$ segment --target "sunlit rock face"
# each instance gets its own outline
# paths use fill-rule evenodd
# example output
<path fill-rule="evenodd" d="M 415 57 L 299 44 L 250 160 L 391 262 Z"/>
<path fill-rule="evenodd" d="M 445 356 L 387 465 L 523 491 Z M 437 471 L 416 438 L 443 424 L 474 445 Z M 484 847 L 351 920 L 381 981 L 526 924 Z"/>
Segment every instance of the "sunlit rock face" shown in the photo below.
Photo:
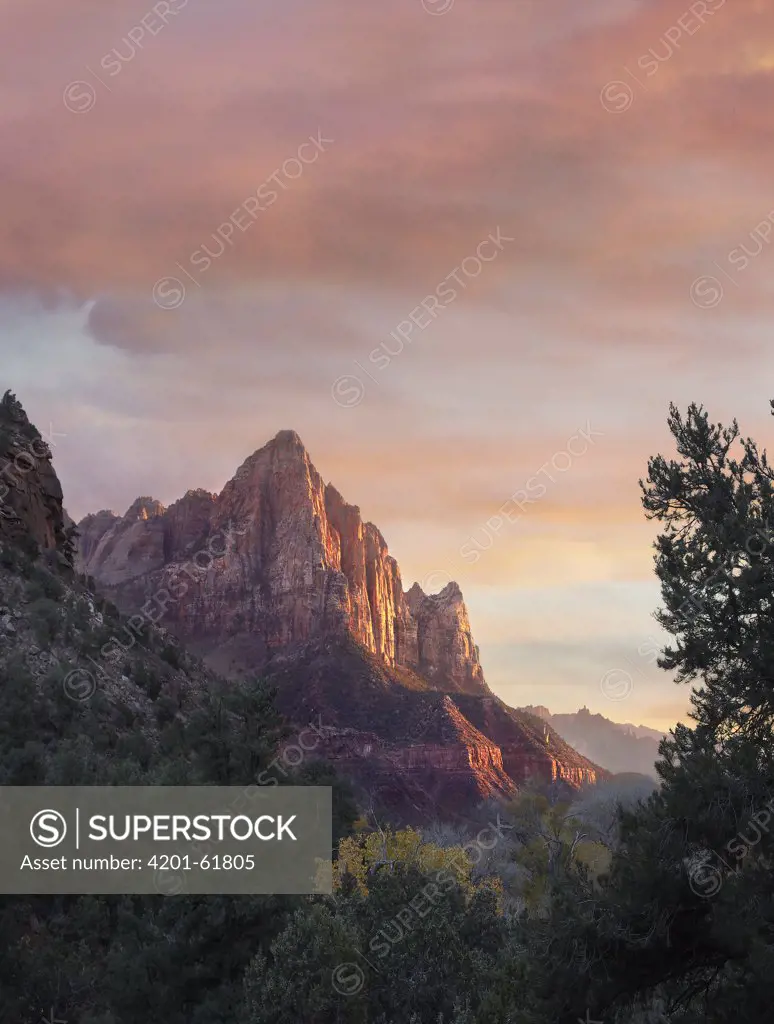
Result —
<path fill-rule="evenodd" d="M 227 641 L 262 661 L 275 651 L 333 632 L 346 632 L 387 665 L 415 670 L 442 689 L 476 692 L 486 688 L 462 595 L 456 584 L 450 584 L 438 595 L 426 596 L 417 585 L 404 594 L 400 570 L 377 527 L 362 520 L 358 507 L 348 504 L 332 485 L 325 485 L 296 433 L 283 430 L 268 444 L 248 458 L 218 496 L 193 490 L 167 509 L 149 497 L 138 498 L 123 517 L 104 510 L 80 522 L 79 568 L 113 591 L 118 605 L 136 605 L 137 598 L 164 589 L 171 593 L 164 618 L 185 638 L 203 644 Z M 144 581 L 143 595 L 132 584 Z"/>
<path fill-rule="evenodd" d="M 409 807 L 453 813 L 488 796 L 510 797 L 532 775 L 577 785 L 594 780 L 596 769 L 549 729 L 532 729 L 530 718 L 508 709 L 486 686 L 462 593 L 455 582 L 429 596 L 416 584 L 404 592 L 400 570 L 380 531 L 318 474 L 296 432 L 284 431 L 248 458 L 218 495 L 195 489 L 167 508 L 149 497 L 138 498 L 124 516 L 102 511 L 80 523 L 78 564 L 126 612 L 147 614 L 168 627 L 219 671 L 237 677 L 264 671 L 278 686 L 278 704 L 291 721 L 301 724 L 322 717 L 328 730 L 317 752 L 336 762 L 363 784 L 392 796 L 400 813 L 410 818 Z"/>

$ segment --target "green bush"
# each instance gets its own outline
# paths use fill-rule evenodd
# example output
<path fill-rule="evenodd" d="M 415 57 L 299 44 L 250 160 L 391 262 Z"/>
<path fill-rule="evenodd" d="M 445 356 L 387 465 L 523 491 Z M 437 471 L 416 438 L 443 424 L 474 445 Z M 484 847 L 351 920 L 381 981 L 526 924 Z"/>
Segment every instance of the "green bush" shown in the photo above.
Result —
<path fill-rule="evenodd" d="M 31 574 L 33 563 L 39 559 L 40 555 L 40 548 L 35 539 L 26 533 L 19 539 L 18 544 L 19 549 L 24 558 L 22 565 L 22 572 L 27 578 Z"/>
<path fill-rule="evenodd" d="M 37 639 L 41 646 L 49 646 L 59 634 L 62 624 L 62 618 L 60 606 L 54 601 L 47 597 L 41 597 L 30 604 L 28 608 L 30 623 Z"/>
<path fill-rule="evenodd" d="M 26 589 L 26 594 L 29 600 L 34 601 L 46 598 L 56 601 L 61 601 L 65 594 L 65 587 L 57 577 L 39 566 L 33 566 L 29 575 L 29 582 Z"/>
<path fill-rule="evenodd" d="M 160 657 L 163 659 L 174 668 L 179 669 L 182 661 L 181 652 L 179 648 L 169 642 L 163 648 L 160 653 Z"/>
<path fill-rule="evenodd" d="M 152 701 L 156 701 L 160 694 L 163 686 L 164 678 L 163 674 L 140 659 L 136 659 L 132 664 L 128 673 L 131 679 L 139 686 L 143 689 Z"/>
<path fill-rule="evenodd" d="M 21 567 L 21 558 L 18 549 L 9 544 L 0 544 L 0 566 L 12 572 L 18 572 Z"/>

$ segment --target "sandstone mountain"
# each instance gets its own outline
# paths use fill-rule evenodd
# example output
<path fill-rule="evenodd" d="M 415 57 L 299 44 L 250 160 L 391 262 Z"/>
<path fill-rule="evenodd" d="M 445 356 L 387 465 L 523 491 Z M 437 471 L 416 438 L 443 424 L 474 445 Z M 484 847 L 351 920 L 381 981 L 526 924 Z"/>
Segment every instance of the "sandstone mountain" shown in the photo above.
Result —
<path fill-rule="evenodd" d="M 11 392 L 6 392 L 0 402 L 0 541 L 6 541 L 29 549 L 47 549 L 55 553 L 64 565 L 72 554 L 71 536 L 68 532 L 68 518 L 62 504 L 62 489 L 52 465 L 50 448 L 37 429 L 29 421 L 21 405 Z"/>
<path fill-rule="evenodd" d="M 554 729 L 577 750 L 608 770 L 615 773 L 637 773 L 655 777 L 654 765 L 658 757 L 658 747 L 665 734 L 644 726 L 614 722 L 599 714 L 593 714 L 585 707 L 574 713 L 552 715 L 545 706 L 529 706 L 521 709 L 539 718 Z"/>
<path fill-rule="evenodd" d="M 218 497 L 202 490 L 190 491 L 167 509 L 150 497 L 139 497 L 123 517 L 103 511 L 79 523 L 82 568 L 129 607 L 166 588 L 171 596 L 166 618 L 186 641 L 236 670 L 265 665 L 275 653 L 316 636 L 346 632 L 389 667 L 411 669 L 453 691 L 476 692 L 485 685 L 460 589 L 452 583 L 439 595 L 429 597 L 416 585 L 404 594 L 399 570 L 376 526 L 362 522 L 358 508 L 347 504 L 333 486 L 324 484 L 295 432 L 284 431 L 245 462 Z M 175 596 L 184 586 L 187 593 L 178 601 Z"/>
<path fill-rule="evenodd" d="M 574 786 L 595 781 L 599 769 L 567 745 L 555 731 L 501 702 L 486 685 L 462 595 L 455 582 L 430 596 L 416 584 L 404 592 L 400 571 L 379 530 L 320 477 L 296 432 L 284 431 L 247 459 L 218 495 L 194 489 L 167 508 L 151 497 L 139 497 L 123 516 L 103 510 L 79 522 L 78 564 L 124 612 L 153 616 L 217 670 L 234 677 L 260 672 L 276 683 L 280 708 L 300 727 L 314 720 L 324 741 L 318 752 L 337 762 L 381 805 L 410 814 L 467 805 L 489 796 L 510 796 L 529 776 L 564 780 Z"/>
<path fill-rule="evenodd" d="M 53 773 L 55 784 L 67 784 L 74 760 L 96 761 L 97 752 L 120 761 L 124 755 L 135 764 L 152 761 L 162 722 L 176 727 L 194 710 L 200 711 L 218 687 L 231 686 L 180 647 L 171 633 L 144 620 L 131 626 L 122 620 L 116 608 L 77 578 L 74 565 L 73 525 L 63 507 L 61 488 L 48 446 L 10 391 L 0 401 L 0 682 L 6 715 L 0 728 L 6 743 L 20 747 L 11 760 L 18 774 L 5 778 L 4 784 L 40 784 Z M 71 728 L 78 738 L 71 750 L 66 734 Z M 130 784 L 134 768 L 121 767 L 131 773 L 119 780 Z M 18 719 L 7 714 L 17 701 Z M 34 733 L 34 741 L 26 741 L 26 729 Z M 103 776 L 98 782 L 108 784 L 111 780 Z"/>

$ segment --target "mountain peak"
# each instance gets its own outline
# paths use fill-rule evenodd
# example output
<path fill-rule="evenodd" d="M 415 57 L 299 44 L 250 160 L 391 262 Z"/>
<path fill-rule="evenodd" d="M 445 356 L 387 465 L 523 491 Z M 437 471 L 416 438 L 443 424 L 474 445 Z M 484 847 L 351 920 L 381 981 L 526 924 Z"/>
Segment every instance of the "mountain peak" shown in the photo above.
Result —
<path fill-rule="evenodd" d="M 269 444 L 279 448 L 286 448 L 297 449 L 306 453 L 306 449 L 300 437 L 296 431 L 291 429 L 285 429 L 278 432 Z"/>
<path fill-rule="evenodd" d="M 286 428 L 246 459 L 218 496 L 196 490 L 166 509 L 151 497 L 138 498 L 118 525 L 111 520 L 89 520 L 90 537 L 81 544 L 81 557 L 85 572 L 112 588 L 119 606 L 131 607 L 140 586 L 165 586 L 166 577 L 194 551 L 212 544 L 200 557 L 213 564 L 201 578 L 195 601 L 180 600 L 168 611 L 168 624 L 184 639 L 195 639 L 202 650 L 233 649 L 232 665 L 260 667 L 280 652 L 317 639 L 347 634 L 389 668 L 403 668 L 421 675 L 434 689 L 468 693 L 488 692 L 459 586 L 450 582 L 438 595 L 426 596 L 418 586 L 404 595 L 400 570 L 377 526 L 362 519 L 359 507 L 349 503 L 316 471 L 297 432 Z M 98 542 L 107 529 L 114 530 L 104 545 Z"/>
<path fill-rule="evenodd" d="M 450 581 L 441 590 L 436 593 L 426 593 L 417 581 L 412 586 L 406 593 L 406 598 L 415 603 L 428 599 L 445 602 L 463 601 L 463 596 L 459 585 L 454 581 Z"/>
<path fill-rule="evenodd" d="M 272 438 L 248 456 L 237 471 L 235 479 L 252 473 L 255 467 L 263 467 L 271 473 L 270 466 L 276 461 L 305 463 L 309 469 L 312 464 L 309 455 L 300 437 L 296 431 L 288 429 L 280 431 Z"/>
<path fill-rule="evenodd" d="M 147 520 L 164 514 L 165 508 L 162 503 L 150 496 L 141 496 L 136 499 L 127 511 L 124 518 L 127 519 Z"/>

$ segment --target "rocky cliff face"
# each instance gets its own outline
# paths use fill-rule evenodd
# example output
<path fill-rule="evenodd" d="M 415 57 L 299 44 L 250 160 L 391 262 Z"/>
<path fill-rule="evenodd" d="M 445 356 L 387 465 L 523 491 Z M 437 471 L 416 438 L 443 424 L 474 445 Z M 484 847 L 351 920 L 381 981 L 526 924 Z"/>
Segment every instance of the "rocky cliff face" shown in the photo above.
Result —
<path fill-rule="evenodd" d="M 585 707 L 574 713 L 552 715 L 547 708 L 530 706 L 521 711 L 539 717 L 555 730 L 568 744 L 609 771 L 616 773 L 636 773 L 647 776 L 655 777 L 654 766 L 659 757 L 658 750 L 664 734 L 646 727 L 614 722 L 598 714 L 593 714 Z"/>
<path fill-rule="evenodd" d="M 275 653 L 318 636 L 346 633 L 390 667 L 411 669 L 442 689 L 479 693 L 485 685 L 463 598 L 457 584 L 449 584 L 439 595 L 425 595 L 417 585 L 405 594 L 398 566 L 376 526 L 362 521 L 358 507 L 348 504 L 331 484 L 325 485 L 295 432 L 284 431 L 245 462 L 219 496 L 195 490 L 167 509 L 149 497 L 138 498 L 122 518 L 103 510 L 80 523 L 79 563 L 83 572 L 94 577 L 127 611 L 162 590 L 171 594 L 164 620 L 204 652 L 226 644 L 235 669 L 263 667 Z"/>
<path fill-rule="evenodd" d="M 31 550 L 48 550 L 65 565 L 71 565 L 73 553 L 62 504 L 62 489 L 51 462 L 51 451 L 36 428 L 30 423 L 23 409 L 13 394 L 6 392 L 0 403 L 0 539 L 24 546 Z"/>
<path fill-rule="evenodd" d="M 304 758 L 309 746 L 335 763 L 359 783 L 367 804 L 379 805 L 403 820 L 424 822 L 433 817 L 462 817 L 486 797 L 511 798 L 531 779 L 562 783 L 574 788 L 593 783 L 606 774 L 567 745 L 553 729 L 505 705 L 495 694 L 444 693 L 427 686 L 414 674 L 390 669 L 349 639 L 328 639 L 305 644 L 302 649 L 276 659 L 270 668 L 271 681 L 277 686 L 279 708 L 292 722 L 312 725 L 295 743 L 289 764 Z"/>
<path fill-rule="evenodd" d="M 50 448 L 14 396 L 8 391 L 0 401 L 0 691 L 23 693 L 24 719 L 5 721 L 12 746 L 19 742 L 18 783 L 43 780 L 65 723 L 78 722 L 78 713 L 71 710 L 61 717 L 61 708 L 89 704 L 89 736 L 84 749 L 88 750 L 93 741 L 100 750 L 116 753 L 133 729 L 157 742 L 159 721 L 157 700 L 164 699 L 174 706 L 169 716 L 189 714 L 221 679 L 177 647 L 174 637 L 165 630 L 121 623 L 115 609 L 84 585 L 74 572 L 74 524 L 64 508 L 62 489 L 53 466 Z M 85 523 L 80 539 L 83 549 L 91 552 L 118 517 L 102 512 Z M 16 733 L 28 724 L 36 731 L 34 744 Z M 68 776 L 78 758 L 64 745 Z M 143 511 L 133 505 L 132 516 L 141 520 Z"/>
<path fill-rule="evenodd" d="M 297 724 L 323 716 L 330 731 L 321 752 L 385 793 L 416 789 L 415 807 L 513 793 L 517 783 L 534 774 L 578 784 L 595 778 L 595 768 L 555 736 L 547 742 L 494 696 L 485 683 L 462 594 L 454 582 L 435 595 L 426 595 L 417 584 L 405 593 L 398 566 L 379 530 L 320 476 L 296 433 L 284 430 L 245 461 L 219 495 L 193 490 L 167 509 L 149 497 L 138 498 L 124 516 L 102 511 L 80 522 L 78 568 L 94 578 L 124 612 L 143 611 L 169 628 L 219 671 L 235 676 L 261 670 L 278 682 L 280 708 Z"/>

